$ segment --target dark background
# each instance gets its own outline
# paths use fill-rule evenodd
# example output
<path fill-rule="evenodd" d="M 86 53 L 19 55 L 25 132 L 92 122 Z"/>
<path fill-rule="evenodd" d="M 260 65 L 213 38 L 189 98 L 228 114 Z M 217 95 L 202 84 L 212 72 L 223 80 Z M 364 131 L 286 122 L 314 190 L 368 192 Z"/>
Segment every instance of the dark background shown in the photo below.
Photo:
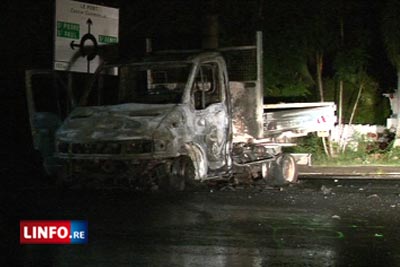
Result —
<path fill-rule="evenodd" d="M 0 76 L 0 158 L 0 239 L 0 266 L 13 266 L 1 263 L 9 248 L 13 258 L 32 266 L 31 258 L 38 258 L 37 266 L 53 266 L 51 255 L 72 256 L 71 262 L 78 263 L 79 252 L 101 259 L 110 255 L 101 252 L 123 251 L 120 254 L 131 255 L 132 242 L 138 242 L 138 247 L 152 248 L 157 237 L 165 252 L 164 244 L 175 246 L 186 241 L 185 229 L 193 229 L 191 221 L 184 224 L 163 225 L 170 218 L 185 218 L 185 213 L 199 213 L 198 242 L 212 246 L 221 245 L 219 239 L 212 242 L 207 241 L 207 237 L 226 232 L 227 241 L 222 242 L 228 247 L 246 244 L 246 240 L 240 237 L 230 242 L 232 232 L 254 233 L 255 240 L 267 241 L 271 235 L 259 240 L 265 233 L 258 223 L 275 223 L 279 228 L 290 220 L 291 216 L 311 220 L 315 214 L 320 214 L 330 223 L 333 215 L 339 214 L 342 218 L 332 230 L 354 233 L 362 238 L 345 239 L 337 251 L 345 258 L 342 265 L 360 263 L 369 264 L 384 263 L 393 264 L 398 241 L 398 220 L 391 206 L 397 203 L 399 193 L 395 184 L 373 186 L 362 184 L 354 187 L 351 183 L 337 189 L 338 196 L 320 193 L 321 183 L 304 188 L 294 187 L 287 190 L 270 190 L 252 198 L 253 192 L 244 191 L 238 195 L 233 191 L 229 198 L 225 194 L 213 194 L 207 191 L 203 194 L 189 194 L 180 199 L 155 195 L 151 197 L 128 193 L 93 192 L 87 195 L 78 193 L 62 194 L 53 190 L 32 188 L 28 185 L 42 180 L 41 185 L 47 185 L 32 147 L 25 96 L 24 73 L 26 69 L 51 68 L 53 54 L 54 0 L 43 1 L 3 0 L 0 4 L 1 39 L 0 50 L 1 67 Z M 275 28 L 276 37 L 289 31 L 284 21 L 276 25 L 271 18 L 280 16 L 279 8 L 292 11 L 293 15 L 298 14 L 298 4 L 310 4 L 310 8 L 302 11 L 302 16 L 293 16 L 294 23 L 312 15 L 315 10 L 312 5 L 320 1 L 272 0 L 227 0 L 215 1 L 185 0 L 131 0 L 87 1 L 88 2 L 120 8 L 120 56 L 127 57 L 144 53 L 144 39 L 149 36 L 159 48 L 200 48 L 205 13 L 218 13 L 220 25 L 220 46 L 248 44 L 257 28 L 264 30 L 264 42 L 266 46 L 273 41 L 270 36 Z M 76 247 L 71 253 L 57 254 L 59 247 L 41 247 L 36 250 L 22 250 L 18 243 L 19 220 L 32 218 L 59 219 L 86 219 L 96 227 L 90 229 L 91 236 L 98 238 L 96 246 L 84 250 Z M 379 23 L 384 1 L 344 0 L 336 3 L 355 3 L 359 6 L 348 15 L 355 29 L 366 28 L 370 30 L 369 58 L 368 71 L 378 80 L 380 92 L 391 91 L 396 85 L 395 71 L 388 60 L 383 46 Z M 334 248 L 338 245 L 323 233 L 312 229 L 293 242 L 289 231 L 287 244 L 317 246 L 330 245 Z M 384 240 L 373 239 L 374 230 L 369 225 L 385 225 L 385 220 L 392 220 L 381 232 L 391 241 L 383 245 Z M 212 219 L 218 216 L 223 205 L 237 209 L 233 217 L 227 216 L 222 222 Z M 250 208 L 248 213 L 255 214 L 255 218 L 243 217 L 244 202 L 256 207 L 254 211 Z M 332 61 L 328 56 L 325 72 L 333 72 Z M 353 230 L 354 221 L 367 225 Z M 178 236 L 177 240 L 163 240 L 164 236 Z M 144 231 L 144 238 L 127 239 L 123 242 L 125 236 L 142 237 Z M 120 258 L 107 257 L 111 265 Z M 272 245 L 266 244 L 266 259 L 270 256 L 268 252 Z M 337 182 L 324 183 L 330 188 L 334 188 Z M 159 227 L 159 231 L 153 232 L 152 223 Z M 297 264 L 305 255 L 301 255 L 292 264 Z M 309 100 L 313 101 L 317 98 L 314 92 Z M 125 229 L 118 236 L 115 229 Z M 309 207 L 316 208 L 316 212 L 309 211 Z M 266 53 L 275 53 L 267 48 Z M 310 257 L 308 246 L 306 256 Z M 165 213 L 165 217 L 157 215 Z"/>
<path fill-rule="evenodd" d="M 278 35 L 271 35 L 275 28 L 284 35 L 286 23 L 276 24 L 280 10 L 297 14 L 298 1 L 259 0 L 245 1 L 233 0 L 209 1 L 191 0 L 148 1 L 142 0 L 130 1 L 116 0 L 100 1 L 92 0 L 86 2 L 120 8 L 120 21 L 119 56 L 125 58 L 144 53 L 145 38 L 152 38 L 155 48 L 191 49 L 200 48 L 205 15 L 218 14 L 220 46 L 244 45 L 251 43 L 257 29 L 263 30 L 265 47 Z M 25 69 L 52 68 L 54 20 L 54 0 L 40 1 L 5 0 L 1 2 L 2 10 L 0 19 L 2 27 L 1 33 L 2 43 L 0 52 L 2 63 L 0 75 L 0 92 L 2 116 L 1 123 L 2 131 L 0 155 L 3 159 L 2 172 L 8 174 L 6 180 L 9 181 L 28 174 L 34 175 L 38 170 L 32 159 L 33 151 L 26 107 L 24 79 Z M 395 71 L 386 55 L 380 31 L 380 19 L 385 1 L 369 1 L 354 0 L 350 1 L 337 1 L 338 5 L 347 3 L 357 5 L 348 16 L 354 28 L 367 28 L 369 33 L 368 44 L 369 59 L 368 71 L 379 83 L 379 93 L 393 90 L 396 85 Z M 300 16 L 293 19 L 298 20 L 305 19 L 315 13 L 314 4 L 319 1 L 301 1 L 303 9 Z M 332 72 L 332 59 L 327 55 L 325 72 Z M 317 97 L 316 91 L 310 95 L 308 100 L 315 101 Z M 267 49 L 264 53 L 275 53 Z"/>

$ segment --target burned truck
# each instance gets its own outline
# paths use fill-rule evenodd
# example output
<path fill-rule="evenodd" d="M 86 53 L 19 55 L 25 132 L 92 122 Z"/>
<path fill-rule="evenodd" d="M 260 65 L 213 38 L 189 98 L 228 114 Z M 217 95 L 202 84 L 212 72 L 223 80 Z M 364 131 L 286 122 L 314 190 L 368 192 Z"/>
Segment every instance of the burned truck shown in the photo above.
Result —
<path fill-rule="evenodd" d="M 175 190 L 182 190 L 189 185 L 211 180 L 226 180 L 236 175 L 246 175 L 252 179 L 265 179 L 278 184 L 297 182 L 297 167 L 295 159 L 289 154 L 283 153 L 283 147 L 294 145 L 293 138 L 306 135 L 311 132 L 327 133 L 335 124 L 335 105 L 331 103 L 307 103 L 264 105 L 260 76 L 247 80 L 232 80 L 226 54 L 229 50 L 209 52 L 176 52 L 153 53 L 141 59 L 122 63 L 106 63 L 101 65 L 80 92 L 68 115 L 54 129 L 54 153 L 47 158 L 54 158 L 58 179 L 63 183 L 82 183 L 92 180 L 106 181 L 110 179 L 129 184 L 165 187 Z"/>

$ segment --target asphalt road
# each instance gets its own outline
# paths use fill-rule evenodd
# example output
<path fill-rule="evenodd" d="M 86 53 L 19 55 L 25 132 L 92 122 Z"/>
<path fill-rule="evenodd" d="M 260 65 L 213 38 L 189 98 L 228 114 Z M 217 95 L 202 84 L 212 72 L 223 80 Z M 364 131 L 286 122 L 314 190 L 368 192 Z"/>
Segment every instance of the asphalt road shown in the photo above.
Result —
<path fill-rule="evenodd" d="M 400 181 L 392 180 L 320 180 L 315 178 L 311 180 L 302 180 L 298 185 L 279 188 L 273 188 L 262 184 L 250 187 L 214 186 L 192 192 L 174 193 L 144 192 L 116 189 L 63 192 L 50 187 L 40 187 L 29 184 L 20 185 L 16 190 L 8 190 L 2 193 L 2 212 L 0 232 L 3 236 L 2 249 L 6 253 L 7 266 L 225 266 L 400 266 Z M 85 245 L 19 245 L 19 220 L 47 220 L 58 219 L 69 220 L 88 220 L 89 242 Z"/>

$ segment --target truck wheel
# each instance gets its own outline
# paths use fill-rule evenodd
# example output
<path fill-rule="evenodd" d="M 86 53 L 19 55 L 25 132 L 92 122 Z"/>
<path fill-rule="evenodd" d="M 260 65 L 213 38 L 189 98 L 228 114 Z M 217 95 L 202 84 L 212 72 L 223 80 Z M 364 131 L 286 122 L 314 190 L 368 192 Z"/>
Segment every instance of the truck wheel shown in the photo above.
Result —
<path fill-rule="evenodd" d="M 171 168 L 171 173 L 169 181 L 169 185 L 171 190 L 176 191 L 181 191 L 185 190 L 186 185 L 191 186 L 189 185 L 193 185 L 195 176 L 195 171 L 193 163 L 189 156 L 183 156 L 176 158 L 173 162 Z"/>
<path fill-rule="evenodd" d="M 281 185 L 289 183 L 296 183 L 298 179 L 298 172 L 297 165 L 295 160 L 292 156 L 287 154 L 284 154 L 278 158 L 273 169 L 274 183 L 276 185 Z"/>
<path fill-rule="evenodd" d="M 268 168 L 268 164 L 266 163 L 262 163 L 261 166 L 260 175 L 261 173 L 261 178 L 265 180 L 268 178 L 269 171 Z"/>

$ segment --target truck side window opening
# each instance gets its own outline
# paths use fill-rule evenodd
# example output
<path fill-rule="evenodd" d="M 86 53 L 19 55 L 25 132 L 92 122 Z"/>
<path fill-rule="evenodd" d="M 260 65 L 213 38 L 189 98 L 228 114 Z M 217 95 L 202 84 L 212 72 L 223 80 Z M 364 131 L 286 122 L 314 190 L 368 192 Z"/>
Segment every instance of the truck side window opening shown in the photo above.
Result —
<path fill-rule="evenodd" d="M 32 86 L 33 102 L 34 103 L 36 112 L 45 112 L 57 114 L 60 118 L 64 118 L 68 115 L 68 111 L 70 107 L 69 103 L 70 103 L 67 92 L 67 88 L 65 87 L 65 83 L 60 82 L 61 77 L 56 78 L 53 74 L 48 74 L 46 75 L 33 75 L 31 79 Z"/>
<path fill-rule="evenodd" d="M 192 95 L 195 109 L 199 110 L 207 108 L 208 106 L 212 104 L 221 102 L 222 99 L 221 94 L 220 81 L 218 67 L 217 63 L 206 63 L 201 65 L 195 78 L 194 84 L 192 90 Z"/>
<path fill-rule="evenodd" d="M 32 77 L 32 86 L 37 90 L 33 90 L 33 98 L 35 106 L 37 112 L 49 112 L 57 114 L 59 113 L 59 99 L 57 90 L 58 88 L 54 86 L 54 80 L 52 76 L 41 76 L 37 75 Z"/>

